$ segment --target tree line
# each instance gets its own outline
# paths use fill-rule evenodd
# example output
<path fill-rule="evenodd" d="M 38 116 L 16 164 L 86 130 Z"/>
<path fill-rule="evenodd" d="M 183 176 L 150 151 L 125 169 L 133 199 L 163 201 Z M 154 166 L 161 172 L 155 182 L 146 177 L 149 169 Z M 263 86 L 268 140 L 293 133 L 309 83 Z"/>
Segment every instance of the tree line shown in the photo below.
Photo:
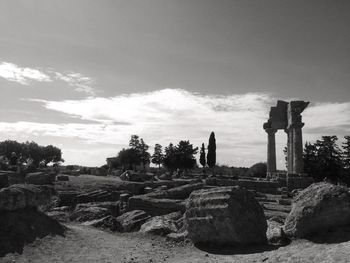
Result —
<path fill-rule="evenodd" d="M 111 165 L 114 168 L 122 167 L 124 169 L 134 169 L 138 166 L 142 169 L 151 162 L 159 167 L 162 165 L 171 171 L 179 169 L 182 170 L 186 170 L 194 168 L 197 164 L 195 156 L 198 152 L 198 147 L 194 147 L 189 140 L 182 140 L 177 144 L 170 143 L 163 151 L 163 146 L 159 144 L 155 144 L 154 148 L 154 152 L 152 155 L 148 152 L 149 146 L 144 141 L 144 140 L 137 135 L 132 135 L 129 142 L 129 148 L 123 148 L 114 159 Z M 212 168 L 216 163 L 216 144 L 214 131 L 212 132 L 209 139 L 207 159 L 205 156 L 205 148 L 203 142 L 200 154 L 200 162 L 203 167 L 207 165 Z"/>
<path fill-rule="evenodd" d="M 52 145 L 43 146 L 39 145 L 35 142 L 30 142 L 20 143 L 16 141 L 12 140 L 6 140 L 0 142 L 0 147 L 1 169 L 5 169 L 8 164 L 14 165 L 16 161 L 17 162 L 30 164 L 34 168 L 38 167 L 41 163 L 44 166 L 51 162 L 56 163 L 63 162 L 61 149 L 58 148 Z"/>
<path fill-rule="evenodd" d="M 304 163 L 304 170 L 307 174 L 315 179 L 315 181 L 321 181 L 326 179 L 334 182 L 341 181 L 349 185 L 350 185 L 350 136 L 345 136 L 344 141 L 339 148 L 338 141 L 338 137 L 334 135 L 332 136 L 322 136 L 322 138 L 314 143 L 305 142 L 303 157 Z"/>

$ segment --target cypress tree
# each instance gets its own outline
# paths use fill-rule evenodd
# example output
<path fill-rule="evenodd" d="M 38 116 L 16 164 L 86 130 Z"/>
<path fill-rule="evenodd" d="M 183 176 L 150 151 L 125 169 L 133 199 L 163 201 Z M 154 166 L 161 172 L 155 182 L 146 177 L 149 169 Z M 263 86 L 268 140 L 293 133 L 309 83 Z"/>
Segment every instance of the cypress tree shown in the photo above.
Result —
<path fill-rule="evenodd" d="M 216 141 L 214 132 L 211 132 L 209 139 L 208 149 L 207 158 L 207 163 L 210 168 L 214 167 L 216 163 Z"/>
<path fill-rule="evenodd" d="M 205 147 L 203 142 L 202 145 L 200 152 L 200 163 L 204 168 L 206 165 L 206 160 Z"/>

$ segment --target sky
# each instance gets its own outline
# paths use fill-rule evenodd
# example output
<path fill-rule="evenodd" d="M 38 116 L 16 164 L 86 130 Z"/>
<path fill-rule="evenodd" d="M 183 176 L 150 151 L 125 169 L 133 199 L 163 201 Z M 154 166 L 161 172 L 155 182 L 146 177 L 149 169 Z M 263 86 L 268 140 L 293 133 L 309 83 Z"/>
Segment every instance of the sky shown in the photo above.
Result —
<path fill-rule="evenodd" d="M 182 140 L 188 140 L 196 146 L 207 144 L 211 130 L 215 132 L 217 143 L 217 160 L 219 164 L 246 166 L 266 160 L 267 136 L 261 125 L 267 120 L 269 109 L 279 99 L 288 101 L 299 99 L 311 102 L 303 114 L 304 127 L 303 131 L 304 141 L 315 141 L 323 135 L 336 135 L 340 138 L 350 133 L 350 2 L 346 0 L 329 1 L 321 0 L 135 0 L 16 0 L 3 0 L 0 4 L 0 140 L 34 141 L 42 145 L 54 144 L 62 149 L 65 163 L 93 166 L 103 165 L 107 157 L 114 156 L 123 148 L 127 147 L 130 136 L 137 133 L 153 149 L 154 144 L 159 143 L 165 147 L 171 142 L 175 144 Z M 286 134 L 281 130 L 277 135 L 277 162 L 280 169 L 284 168 L 283 148 L 286 144 Z"/>

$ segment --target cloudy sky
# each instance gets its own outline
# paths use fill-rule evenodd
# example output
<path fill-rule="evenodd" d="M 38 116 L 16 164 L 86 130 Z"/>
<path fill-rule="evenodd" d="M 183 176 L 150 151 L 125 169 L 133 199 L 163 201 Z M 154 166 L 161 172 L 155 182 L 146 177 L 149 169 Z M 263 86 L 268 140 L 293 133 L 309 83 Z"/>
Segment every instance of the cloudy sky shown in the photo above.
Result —
<path fill-rule="evenodd" d="M 11 139 L 22 141 L 33 140 L 43 145 L 52 144 L 61 147 L 67 164 L 103 165 L 107 156 L 113 156 L 127 144 L 131 134 L 138 134 L 150 145 L 176 143 L 182 139 L 190 140 L 196 147 L 207 142 L 211 131 L 215 132 L 217 140 L 217 159 L 220 164 L 247 166 L 266 159 L 266 134 L 261 126 L 267 118 L 269 107 L 275 105 L 277 99 L 300 99 L 312 102 L 304 113 L 304 140 L 314 141 L 321 136 L 334 134 L 340 137 L 350 132 L 350 2 L 346 0 L 329 1 L 319 0 L 263 0 L 73 0 L 5 0 L 0 2 L 0 140 Z M 282 169 L 284 165 L 282 149 L 286 142 L 286 134 L 281 130 L 277 136 L 278 165 Z"/>

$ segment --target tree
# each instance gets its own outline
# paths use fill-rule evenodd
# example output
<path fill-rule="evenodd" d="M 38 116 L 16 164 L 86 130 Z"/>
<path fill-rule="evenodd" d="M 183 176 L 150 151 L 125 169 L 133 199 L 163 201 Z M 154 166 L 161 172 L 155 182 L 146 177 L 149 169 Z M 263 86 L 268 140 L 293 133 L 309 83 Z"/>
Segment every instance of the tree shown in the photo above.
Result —
<path fill-rule="evenodd" d="M 176 163 L 175 156 L 176 150 L 172 143 L 170 143 L 168 147 L 165 147 L 165 152 L 163 160 L 164 167 L 165 166 L 170 170 L 172 171 L 176 169 Z"/>
<path fill-rule="evenodd" d="M 133 166 L 139 163 L 139 157 L 137 153 L 134 148 L 129 148 L 127 149 L 123 148 L 118 154 L 117 158 L 122 166 L 124 170 L 127 169 L 131 169 L 135 168 Z"/>
<path fill-rule="evenodd" d="M 35 141 L 30 142 L 20 143 L 16 141 L 7 140 L 0 143 L 0 155 L 4 156 L 8 159 L 10 159 L 13 152 L 15 152 L 18 158 L 21 158 L 23 161 L 31 159 L 33 164 L 31 164 L 34 168 L 38 167 L 41 162 L 46 166 L 49 162 L 65 162 L 62 158 L 62 153 L 60 149 L 52 145 L 44 146 L 38 145 Z"/>
<path fill-rule="evenodd" d="M 150 163 L 150 157 L 151 157 L 149 153 L 148 152 L 149 146 L 145 143 L 143 139 L 141 137 L 140 141 L 140 145 L 139 143 L 138 149 L 137 147 L 136 150 L 138 153 L 140 157 L 140 159 L 143 169 L 145 169 L 145 165 Z"/>
<path fill-rule="evenodd" d="M 266 176 L 267 168 L 267 164 L 265 163 L 260 163 L 262 162 L 258 163 L 257 163 L 250 167 L 247 173 L 249 176 L 256 177 L 265 178 Z"/>
<path fill-rule="evenodd" d="M 304 146 L 303 158 L 304 168 L 304 172 L 315 179 L 316 181 L 320 181 L 324 178 L 320 172 L 319 169 L 320 169 L 319 165 L 318 154 L 318 150 L 315 144 L 313 144 L 306 142 Z"/>
<path fill-rule="evenodd" d="M 62 157 L 62 153 L 60 149 L 52 145 L 49 145 L 43 148 L 43 154 L 45 165 L 46 165 L 51 162 L 56 163 L 63 161 Z"/>
<path fill-rule="evenodd" d="M 202 143 L 202 146 L 200 152 L 200 163 L 204 168 L 206 165 L 206 156 L 204 143 Z"/>
<path fill-rule="evenodd" d="M 180 141 L 176 147 L 175 148 L 176 164 L 177 168 L 184 169 L 192 169 L 196 164 L 196 159 L 194 156 L 198 151 L 198 147 L 194 148 L 192 144 L 191 145 L 189 141 Z"/>
<path fill-rule="evenodd" d="M 210 134 L 208 148 L 207 158 L 207 162 L 208 166 L 212 168 L 213 167 L 216 165 L 216 141 L 214 132 L 213 132 Z"/>
<path fill-rule="evenodd" d="M 341 152 L 339 148 L 336 143 L 338 139 L 337 136 L 322 136 L 322 140 L 316 140 L 316 146 L 318 149 L 318 159 L 320 163 L 320 170 L 324 176 L 336 182 L 341 176 L 342 170 L 342 163 Z"/>
<path fill-rule="evenodd" d="M 194 156 L 198 152 L 198 148 L 193 148 L 193 145 L 188 141 L 180 141 L 175 147 L 171 142 L 168 147 L 165 148 L 165 153 L 163 161 L 164 166 L 173 171 L 173 170 L 178 169 L 192 169 L 196 164 L 196 160 Z"/>
<path fill-rule="evenodd" d="M 135 156 L 133 157 L 134 161 L 133 165 L 137 165 L 142 164 L 142 167 L 145 168 L 145 165 L 150 163 L 150 154 L 146 151 L 148 151 L 149 147 L 144 141 L 144 140 L 137 135 L 132 135 L 130 141 L 129 140 L 129 145 L 134 151 Z"/>
<path fill-rule="evenodd" d="M 151 160 L 154 164 L 158 165 L 158 166 L 160 170 L 160 165 L 162 164 L 164 156 L 162 150 L 162 146 L 159 144 L 155 144 L 154 150 L 154 154 L 152 156 L 152 160 Z"/>
<path fill-rule="evenodd" d="M 344 136 L 345 142 L 342 143 L 342 150 L 343 148 L 342 156 L 344 172 L 344 180 L 348 183 L 350 183 L 350 136 Z"/>
<path fill-rule="evenodd" d="M 338 136 L 322 136 L 322 140 L 317 140 L 315 144 L 306 143 L 305 145 L 303 157 L 304 161 L 304 171 L 314 178 L 317 182 L 327 178 L 335 182 L 341 179 L 343 173 L 343 169 L 342 154 L 337 144 Z"/>

